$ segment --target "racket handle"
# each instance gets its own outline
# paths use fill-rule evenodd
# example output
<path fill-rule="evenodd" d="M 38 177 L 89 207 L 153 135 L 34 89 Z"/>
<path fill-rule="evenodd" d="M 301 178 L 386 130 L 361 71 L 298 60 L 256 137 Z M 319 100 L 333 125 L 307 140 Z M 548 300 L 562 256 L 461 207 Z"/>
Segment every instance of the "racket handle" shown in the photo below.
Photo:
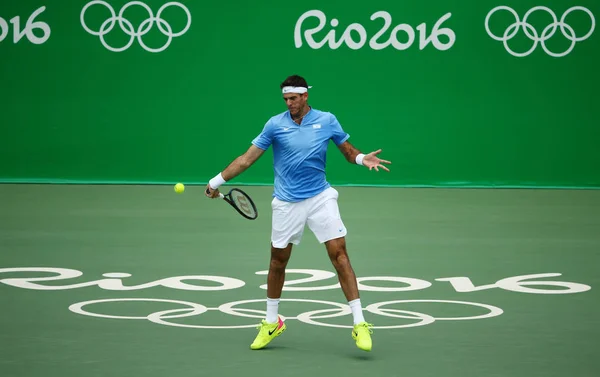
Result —
<path fill-rule="evenodd" d="M 219 191 L 219 196 L 220 198 L 224 198 L 224 195 L 220 192 Z M 209 189 L 207 188 L 205 192 L 207 193 L 205 194 L 209 194 Z"/>
<path fill-rule="evenodd" d="M 209 189 L 206 189 L 206 193 L 207 195 L 211 193 L 207 190 Z M 222 199 L 223 195 L 223 194 L 219 192 L 219 195 Z"/>

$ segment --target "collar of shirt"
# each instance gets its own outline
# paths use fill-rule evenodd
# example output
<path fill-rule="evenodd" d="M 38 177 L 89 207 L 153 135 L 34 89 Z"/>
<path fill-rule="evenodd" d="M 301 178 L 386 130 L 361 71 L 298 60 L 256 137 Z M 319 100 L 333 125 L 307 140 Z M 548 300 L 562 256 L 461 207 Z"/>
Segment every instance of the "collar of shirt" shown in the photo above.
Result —
<path fill-rule="evenodd" d="M 296 126 L 301 126 L 308 121 L 313 112 L 313 111 L 312 107 L 309 107 L 309 111 L 305 114 L 302 120 L 300 125 L 294 121 L 289 110 L 286 113 L 286 117 Z"/>

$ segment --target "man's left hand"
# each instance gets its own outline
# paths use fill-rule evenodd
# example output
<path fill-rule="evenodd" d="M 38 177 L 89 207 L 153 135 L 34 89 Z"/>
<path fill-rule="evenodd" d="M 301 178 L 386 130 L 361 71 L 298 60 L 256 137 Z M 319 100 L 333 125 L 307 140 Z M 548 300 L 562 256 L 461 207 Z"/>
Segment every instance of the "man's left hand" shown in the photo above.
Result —
<path fill-rule="evenodd" d="M 381 154 L 381 149 L 378 150 L 370 153 L 364 156 L 363 161 L 363 165 L 369 168 L 369 170 L 376 169 L 374 170 L 379 171 L 379 167 L 389 172 L 389 169 L 385 166 L 381 164 L 391 164 L 391 162 L 386 160 L 379 159 L 377 156 L 380 152 Z"/>

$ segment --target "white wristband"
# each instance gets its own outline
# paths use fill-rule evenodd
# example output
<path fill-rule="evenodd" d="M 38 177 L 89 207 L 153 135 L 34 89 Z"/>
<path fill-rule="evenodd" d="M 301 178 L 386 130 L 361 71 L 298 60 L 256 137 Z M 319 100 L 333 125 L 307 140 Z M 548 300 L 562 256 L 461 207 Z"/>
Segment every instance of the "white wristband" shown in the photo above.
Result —
<path fill-rule="evenodd" d="M 363 160 L 365 156 L 366 155 L 361 153 L 357 155 L 355 160 L 357 165 L 363 165 Z"/>
<path fill-rule="evenodd" d="M 214 190 L 218 188 L 218 187 L 226 182 L 223 178 L 221 173 L 218 174 L 218 175 L 213 178 L 209 181 L 209 186 Z"/>

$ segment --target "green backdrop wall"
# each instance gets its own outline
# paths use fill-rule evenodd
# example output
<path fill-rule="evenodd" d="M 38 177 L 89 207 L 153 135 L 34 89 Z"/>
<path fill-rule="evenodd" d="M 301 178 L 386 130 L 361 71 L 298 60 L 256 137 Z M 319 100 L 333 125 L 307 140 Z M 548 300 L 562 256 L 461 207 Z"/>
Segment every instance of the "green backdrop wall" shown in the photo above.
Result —
<path fill-rule="evenodd" d="M 347 163 L 332 142 L 328 154 L 328 179 L 335 184 L 600 187 L 600 36 L 596 23 L 600 8 L 598 0 L 496 0 L 368 1 L 310 0 L 291 2 L 276 0 L 211 2 L 198 0 L 160 1 L 79 1 L 5 0 L 0 2 L 0 180 L 7 182 L 170 182 L 204 183 L 245 150 L 270 116 L 285 110 L 278 84 L 289 74 L 302 74 L 312 86 L 309 103 L 316 108 L 333 112 L 351 137 L 350 141 L 364 152 L 382 148 L 382 157 L 393 161 L 391 173 L 375 173 Z M 237 183 L 273 183 L 271 151 L 237 179 Z"/>

